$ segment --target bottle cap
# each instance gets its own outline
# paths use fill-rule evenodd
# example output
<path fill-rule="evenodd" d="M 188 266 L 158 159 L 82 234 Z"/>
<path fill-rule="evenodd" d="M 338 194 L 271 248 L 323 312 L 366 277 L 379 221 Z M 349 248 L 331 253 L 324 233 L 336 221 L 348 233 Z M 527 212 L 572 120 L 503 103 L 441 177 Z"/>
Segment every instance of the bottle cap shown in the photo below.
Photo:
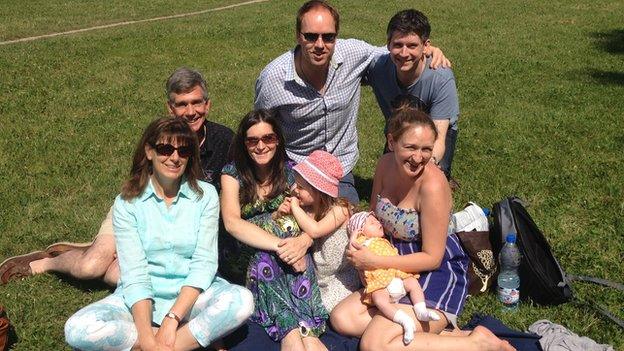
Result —
<path fill-rule="evenodd" d="M 512 232 L 510 233 L 508 233 L 506 237 L 506 242 L 509 243 L 515 243 L 516 241 L 516 234 Z"/>

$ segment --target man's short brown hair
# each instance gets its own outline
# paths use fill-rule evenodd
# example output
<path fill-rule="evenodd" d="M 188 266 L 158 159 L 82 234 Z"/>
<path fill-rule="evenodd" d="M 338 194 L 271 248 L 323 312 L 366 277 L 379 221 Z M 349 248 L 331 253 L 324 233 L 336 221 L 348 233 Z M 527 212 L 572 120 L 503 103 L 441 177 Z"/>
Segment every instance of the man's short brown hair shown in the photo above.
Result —
<path fill-rule="evenodd" d="M 339 15 L 336 9 L 327 2 L 323 0 L 312 0 L 303 4 L 299 9 L 297 14 L 296 23 L 296 32 L 297 34 L 301 33 L 301 25 L 303 17 L 306 13 L 314 9 L 322 8 L 328 11 L 332 16 L 334 20 L 335 24 L 335 32 L 338 33 L 339 29 Z"/>

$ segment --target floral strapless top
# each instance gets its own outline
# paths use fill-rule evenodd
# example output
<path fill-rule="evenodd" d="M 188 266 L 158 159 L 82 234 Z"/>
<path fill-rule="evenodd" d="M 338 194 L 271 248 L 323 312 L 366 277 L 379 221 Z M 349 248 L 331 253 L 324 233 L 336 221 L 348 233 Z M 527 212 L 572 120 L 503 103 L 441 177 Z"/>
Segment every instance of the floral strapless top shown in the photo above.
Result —
<path fill-rule="evenodd" d="M 407 241 L 420 241 L 421 237 L 419 221 L 419 213 L 414 209 L 404 209 L 394 205 L 387 198 L 383 198 L 378 195 L 378 199 L 375 210 L 375 215 L 382 225 L 386 234 L 396 239 Z"/>

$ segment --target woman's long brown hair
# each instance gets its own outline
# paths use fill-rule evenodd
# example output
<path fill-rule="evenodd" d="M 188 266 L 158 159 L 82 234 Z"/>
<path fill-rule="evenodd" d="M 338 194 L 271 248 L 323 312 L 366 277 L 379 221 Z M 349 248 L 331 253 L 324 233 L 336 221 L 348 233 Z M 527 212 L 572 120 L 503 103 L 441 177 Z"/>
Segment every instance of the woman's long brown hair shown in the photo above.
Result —
<path fill-rule="evenodd" d="M 255 164 L 248 152 L 245 142 L 247 136 L 247 132 L 252 126 L 263 122 L 269 124 L 278 138 L 278 143 L 273 157 L 269 164 L 269 182 L 272 186 L 271 191 L 266 198 L 273 198 L 283 193 L 289 189 L 285 171 L 287 158 L 285 147 L 285 141 L 282 130 L 277 120 L 277 116 L 275 111 L 267 110 L 254 110 L 245 115 L 241 121 L 230 149 L 230 157 L 234 162 L 236 168 L 241 182 L 240 193 L 240 197 L 241 204 L 245 204 L 254 202 L 258 199 L 257 190 L 260 180 L 257 178 Z"/>
<path fill-rule="evenodd" d="M 147 146 L 154 148 L 157 143 L 171 143 L 175 142 L 180 146 L 191 146 L 193 151 L 185 168 L 184 175 L 190 186 L 200 197 L 204 194 L 198 183 L 200 173 L 199 145 L 196 134 L 191 129 L 186 122 L 179 118 L 167 117 L 163 117 L 153 121 L 148 125 L 135 149 L 129 177 L 123 184 L 121 192 L 121 197 L 125 200 L 130 200 L 138 196 L 144 191 L 146 186 L 153 171 L 151 161 L 147 159 L 145 148 Z"/>

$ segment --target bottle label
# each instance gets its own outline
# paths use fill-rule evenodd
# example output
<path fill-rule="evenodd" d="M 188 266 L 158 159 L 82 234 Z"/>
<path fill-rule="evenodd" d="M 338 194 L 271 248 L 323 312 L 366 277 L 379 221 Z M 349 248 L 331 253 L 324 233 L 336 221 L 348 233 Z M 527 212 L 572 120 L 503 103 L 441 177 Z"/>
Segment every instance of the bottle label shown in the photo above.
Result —
<path fill-rule="evenodd" d="M 498 289 L 498 297 L 501 302 L 506 305 L 513 305 L 517 303 L 518 303 L 520 295 L 518 289 L 503 288 L 499 286 Z"/>

